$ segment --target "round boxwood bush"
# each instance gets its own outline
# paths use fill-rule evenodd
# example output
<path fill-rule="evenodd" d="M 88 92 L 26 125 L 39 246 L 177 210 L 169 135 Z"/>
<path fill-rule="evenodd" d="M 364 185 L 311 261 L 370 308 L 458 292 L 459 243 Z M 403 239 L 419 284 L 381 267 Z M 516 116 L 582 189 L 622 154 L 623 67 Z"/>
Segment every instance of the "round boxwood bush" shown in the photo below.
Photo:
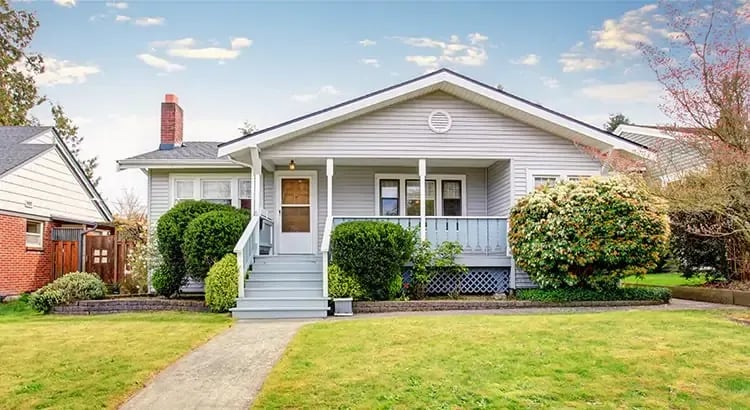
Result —
<path fill-rule="evenodd" d="M 341 269 L 353 275 L 362 287 L 363 298 L 373 300 L 386 300 L 397 297 L 401 286 L 397 288 L 392 284 L 400 283 L 403 267 L 410 259 L 416 243 L 416 233 L 406 229 L 397 224 L 386 222 L 355 221 L 340 224 L 334 230 L 331 236 L 331 261 Z"/>
<path fill-rule="evenodd" d="M 31 294 L 29 298 L 29 304 L 36 310 L 40 312 L 47 313 L 51 311 L 55 306 L 68 304 L 78 300 L 102 299 L 108 290 L 105 284 L 95 273 L 79 272 L 72 272 L 65 275 L 48 284 Z"/>
<path fill-rule="evenodd" d="M 227 254 L 211 267 L 206 277 L 205 284 L 205 301 L 207 306 L 214 312 L 225 312 L 234 307 L 238 296 L 238 268 L 236 255 L 232 254 Z"/>
<path fill-rule="evenodd" d="M 349 298 L 360 299 L 363 294 L 362 288 L 354 276 L 344 271 L 336 265 L 330 265 L 328 268 L 328 284 L 329 296 L 333 298 Z"/>
<path fill-rule="evenodd" d="M 159 218 L 156 233 L 158 249 L 163 261 L 161 275 L 171 276 L 170 280 L 162 280 L 161 284 L 170 286 L 161 287 L 151 282 L 157 292 L 165 296 L 172 296 L 176 291 L 173 284 L 180 284 L 184 282 L 187 274 L 187 270 L 182 250 L 183 237 L 188 224 L 199 215 L 216 210 L 233 210 L 232 206 L 211 203 L 206 201 L 185 200 L 178 203 Z"/>
<path fill-rule="evenodd" d="M 529 274 L 532 279 L 543 288 L 557 288 L 567 286 L 579 286 L 600 289 L 616 287 L 620 279 L 630 274 L 641 275 L 655 268 L 657 262 L 666 251 L 669 237 L 669 225 L 664 201 L 653 196 L 624 176 L 607 179 L 588 179 L 580 181 L 561 182 L 553 186 L 544 186 L 520 199 L 511 211 L 509 240 L 517 266 Z"/>
<path fill-rule="evenodd" d="M 183 236 L 182 250 L 186 266 L 187 274 L 192 278 L 200 280 L 205 278 L 211 266 L 227 254 L 232 252 L 249 221 L 250 217 L 245 211 L 233 209 L 212 211 L 202 214 L 197 217 L 188 224 Z"/>
<path fill-rule="evenodd" d="M 165 296 L 170 297 L 178 293 L 181 287 L 187 284 L 187 277 L 184 275 L 178 275 L 164 263 L 160 263 L 153 269 L 151 277 L 151 286 L 155 289 L 158 294 Z"/>

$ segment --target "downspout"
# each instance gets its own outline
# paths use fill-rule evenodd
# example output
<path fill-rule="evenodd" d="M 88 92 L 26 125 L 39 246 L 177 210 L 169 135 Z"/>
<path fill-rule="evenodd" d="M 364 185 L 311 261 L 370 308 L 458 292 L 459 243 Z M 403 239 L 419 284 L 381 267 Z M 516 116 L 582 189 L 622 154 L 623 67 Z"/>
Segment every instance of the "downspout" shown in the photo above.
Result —
<path fill-rule="evenodd" d="M 97 223 L 93 223 L 93 227 L 85 229 L 80 233 L 79 241 L 78 260 L 78 272 L 82 272 L 84 268 L 83 264 L 84 260 L 85 250 L 85 238 L 84 240 L 86 234 L 95 231 L 99 225 Z"/>

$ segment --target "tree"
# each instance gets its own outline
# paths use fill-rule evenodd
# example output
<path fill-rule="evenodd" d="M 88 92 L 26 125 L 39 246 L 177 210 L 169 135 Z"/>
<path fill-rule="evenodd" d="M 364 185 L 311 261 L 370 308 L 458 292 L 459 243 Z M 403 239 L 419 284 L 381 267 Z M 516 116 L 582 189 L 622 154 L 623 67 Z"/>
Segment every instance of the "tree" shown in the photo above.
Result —
<path fill-rule="evenodd" d="M 666 44 L 641 44 L 639 47 L 665 91 L 665 99 L 660 108 L 673 122 L 661 129 L 674 137 L 675 143 L 655 149 L 674 152 L 676 143 L 694 154 L 698 167 L 675 181 L 665 184 L 660 179 L 654 186 L 662 196 L 669 200 L 671 211 L 703 214 L 719 223 L 690 225 L 686 227 L 691 233 L 709 238 L 725 238 L 732 272 L 727 275 L 732 279 L 750 280 L 750 45 L 748 41 L 747 23 L 750 19 L 750 7 L 728 0 L 720 0 L 709 4 L 665 3 L 669 36 Z"/>
<path fill-rule="evenodd" d="M 145 242 L 147 238 L 147 221 L 146 208 L 141 199 L 132 189 L 128 190 L 124 190 L 121 195 L 116 199 L 114 204 L 115 212 L 115 225 L 121 239 L 128 241 Z"/>
<path fill-rule="evenodd" d="M 239 132 L 244 136 L 247 135 L 254 133 L 257 129 L 257 127 L 252 123 L 246 120 L 245 119 L 242 126 L 238 127 Z"/>
<path fill-rule="evenodd" d="M 613 132 L 616 130 L 619 125 L 626 124 L 633 124 L 628 117 L 621 113 L 617 113 L 613 114 L 610 114 L 607 122 L 602 126 L 606 131 Z"/>
<path fill-rule="evenodd" d="M 54 104 L 50 103 L 54 122 L 55 122 L 55 128 L 66 145 L 79 162 L 85 173 L 94 186 L 98 186 L 101 177 L 95 176 L 94 172 L 98 164 L 98 157 L 95 156 L 88 159 L 82 159 L 80 156 L 80 146 L 83 141 L 83 137 L 77 134 L 79 129 L 70 118 L 66 116 L 63 107 L 59 104 Z"/>
<path fill-rule="evenodd" d="M 34 75 L 43 73 L 44 69 L 43 60 L 41 55 L 25 51 L 31 42 L 34 34 L 39 25 L 38 20 L 31 12 L 13 10 L 7 0 L 0 0 L 0 126 L 17 125 L 29 125 L 33 120 L 28 114 L 31 109 L 39 105 L 43 100 L 38 93 L 34 79 Z"/>

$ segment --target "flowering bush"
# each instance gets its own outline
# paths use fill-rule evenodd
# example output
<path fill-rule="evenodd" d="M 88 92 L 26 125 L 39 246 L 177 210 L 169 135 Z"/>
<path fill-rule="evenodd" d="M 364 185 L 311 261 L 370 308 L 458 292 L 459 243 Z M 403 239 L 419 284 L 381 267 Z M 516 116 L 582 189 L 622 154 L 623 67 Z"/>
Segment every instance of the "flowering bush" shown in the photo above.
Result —
<path fill-rule="evenodd" d="M 543 288 L 556 288 L 568 286 L 580 286 L 600 289 L 616 287 L 619 280 L 626 275 L 642 275 L 655 268 L 658 260 L 667 250 L 669 227 L 665 203 L 623 176 L 609 179 L 590 179 L 573 182 L 562 182 L 553 186 L 544 186 L 520 199 L 511 212 L 509 240 L 517 266 L 529 274 L 532 279 Z"/>

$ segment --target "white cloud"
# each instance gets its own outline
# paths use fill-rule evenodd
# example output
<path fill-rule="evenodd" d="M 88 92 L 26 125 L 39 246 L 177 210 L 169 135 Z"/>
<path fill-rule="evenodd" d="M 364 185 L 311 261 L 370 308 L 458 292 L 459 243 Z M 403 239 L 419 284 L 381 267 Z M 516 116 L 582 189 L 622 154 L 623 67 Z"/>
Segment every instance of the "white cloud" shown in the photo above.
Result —
<path fill-rule="evenodd" d="M 141 26 L 150 26 L 163 25 L 165 22 L 165 18 L 161 17 L 140 17 L 135 20 L 134 24 Z"/>
<path fill-rule="evenodd" d="M 630 82 L 592 85 L 585 87 L 581 90 L 584 96 L 597 100 L 610 103 L 615 102 L 642 103 L 648 103 L 654 106 L 663 91 L 662 87 L 659 83 L 651 81 L 632 81 Z"/>
<path fill-rule="evenodd" d="M 175 57 L 194 59 L 228 60 L 237 58 L 241 53 L 241 49 L 252 46 L 252 40 L 242 37 L 237 37 L 230 40 L 230 48 L 216 47 L 198 47 L 198 42 L 192 38 L 186 38 L 174 40 L 154 41 L 149 44 L 152 49 L 165 49 L 167 55 Z"/>
<path fill-rule="evenodd" d="M 253 41 L 247 38 L 243 37 L 232 38 L 230 45 L 231 49 L 237 49 L 250 47 L 252 45 Z"/>
<path fill-rule="evenodd" d="M 555 78 L 543 76 L 539 78 L 543 81 L 542 82 L 546 87 L 554 89 L 559 88 L 560 84 L 558 80 Z"/>
<path fill-rule="evenodd" d="M 576 53 L 562 53 L 559 60 L 563 67 L 563 72 L 591 71 L 601 69 L 607 66 L 607 62 L 598 58 L 590 57 L 585 57 Z"/>
<path fill-rule="evenodd" d="M 54 3 L 60 6 L 64 7 L 68 7 L 68 8 L 76 6 L 76 0 L 54 0 Z"/>
<path fill-rule="evenodd" d="M 122 15 L 118 15 L 115 17 L 115 21 L 118 22 L 124 22 L 129 21 L 132 19 L 128 16 Z"/>
<path fill-rule="evenodd" d="M 609 19 L 604 21 L 601 28 L 591 32 L 591 37 L 594 42 L 594 49 L 611 50 L 624 54 L 637 54 L 639 44 L 652 44 L 652 36 L 668 37 L 675 35 L 662 26 L 665 21 L 664 17 L 655 13 L 658 8 L 656 4 L 648 4 L 636 9 L 627 11 L 619 19 Z"/>
<path fill-rule="evenodd" d="M 179 65 L 181 64 L 172 63 L 165 59 L 149 54 L 144 53 L 137 55 L 137 58 L 146 64 L 150 66 L 158 69 L 164 72 L 172 72 L 185 70 L 185 66 Z"/>
<path fill-rule="evenodd" d="M 121 2 L 113 1 L 111 2 L 107 2 L 106 5 L 108 7 L 114 8 L 116 9 L 123 10 L 128 8 L 128 3 L 124 2 Z"/>
<path fill-rule="evenodd" d="M 380 66 L 380 64 L 378 60 L 374 58 L 364 58 L 359 61 L 363 64 L 368 65 L 369 65 L 375 68 L 379 68 Z"/>
<path fill-rule="evenodd" d="M 534 54 L 530 54 L 523 56 L 518 59 L 515 60 L 511 60 L 511 63 L 532 66 L 536 65 L 539 63 L 541 59 L 538 55 Z"/>
<path fill-rule="evenodd" d="M 488 37 L 478 33 L 472 33 L 467 36 L 469 43 L 463 43 L 458 35 L 451 35 L 448 41 L 443 41 L 425 37 L 394 37 L 403 43 L 412 47 L 437 49 L 439 55 L 410 55 L 406 57 L 406 61 L 413 63 L 421 67 L 436 68 L 441 64 L 449 64 L 475 66 L 483 65 L 487 61 L 488 57 L 484 44 Z"/>
<path fill-rule="evenodd" d="M 294 95 L 291 97 L 294 101 L 306 103 L 317 99 L 323 96 L 330 95 L 335 95 L 340 93 L 334 86 L 330 85 L 325 85 L 321 87 L 314 93 L 298 94 Z"/>
<path fill-rule="evenodd" d="M 366 47 L 373 46 L 377 44 L 376 41 L 368 39 L 362 39 L 364 40 L 360 40 L 358 43 L 364 47 Z"/>
<path fill-rule="evenodd" d="M 45 68 L 44 72 L 35 76 L 36 83 L 40 86 L 51 86 L 63 84 L 79 84 L 85 82 L 89 76 L 100 72 L 99 66 L 93 65 L 85 65 L 77 64 L 67 60 L 60 60 L 49 57 L 44 58 Z"/>

